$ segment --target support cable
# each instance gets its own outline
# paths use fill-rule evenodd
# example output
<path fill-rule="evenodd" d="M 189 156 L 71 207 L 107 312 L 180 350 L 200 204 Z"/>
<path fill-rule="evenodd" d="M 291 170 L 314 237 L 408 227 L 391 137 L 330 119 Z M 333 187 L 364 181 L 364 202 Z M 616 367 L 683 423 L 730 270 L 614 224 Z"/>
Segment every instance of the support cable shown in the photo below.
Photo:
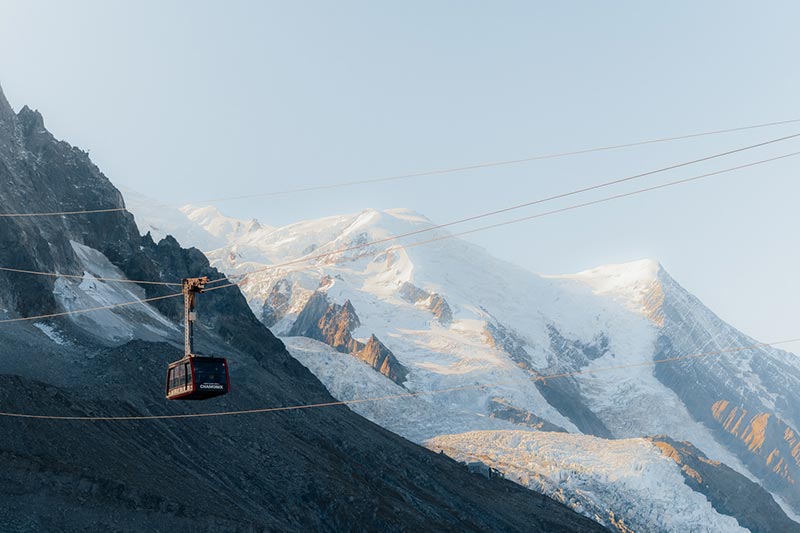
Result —
<path fill-rule="evenodd" d="M 441 175 L 479 169 L 511 165 L 540 160 L 553 159 L 640 146 L 716 135 L 798 123 L 799 119 L 793 119 L 689 134 L 659 138 L 613 145 L 513 159 L 489 162 L 389 176 L 292 189 L 287 190 L 222 197 L 194 201 L 189 203 L 204 203 L 285 195 L 377 183 L 427 176 Z M 15 218 L 53 216 L 67 216 L 108 213 L 130 211 L 125 207 L 26 213 L 0 213 L 0 218 Z M 179 207 L 184 204 L 159 204 L 153 207 Z"/>
<path fill-rule="evenodd" d="M 538 375 L 531 378 L 507 380 L 498 382 L 454 387 L 374 397 L 308 404 L 227 411 L 165 415 L 98 416 L 72 416 L 42 415 L 22 413 L 0 412 L 0 417 L 46 420 L 77 421 L 143 421 L 219 417 L 292 411 L 339 406 L 345 406 L 433 395 L 530 382 L 543 381 L 618 370 L 645 367 L 687 360 L 724 355 L 748 350 L 798 342 L 799 338 L 765 343 L 760 343 L 687 355 L 628 364 L 618 365 L 545 375 Z"/>

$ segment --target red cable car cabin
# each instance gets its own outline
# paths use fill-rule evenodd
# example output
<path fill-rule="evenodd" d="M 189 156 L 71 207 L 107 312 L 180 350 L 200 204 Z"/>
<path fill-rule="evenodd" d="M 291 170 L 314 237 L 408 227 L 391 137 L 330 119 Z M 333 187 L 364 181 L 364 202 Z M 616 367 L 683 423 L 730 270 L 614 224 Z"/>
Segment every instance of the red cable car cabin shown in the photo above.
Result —
<path fill-rule="evenodd" d="M 168 367 L 166 389 L 166 397 L 170 400 L 180 399 L 185 400 L 202 400 L 227 394 L 229 390 L 229 376 L 226 358 L 208 357 L 200 355 L 192 355 L 171 363 Z"/>

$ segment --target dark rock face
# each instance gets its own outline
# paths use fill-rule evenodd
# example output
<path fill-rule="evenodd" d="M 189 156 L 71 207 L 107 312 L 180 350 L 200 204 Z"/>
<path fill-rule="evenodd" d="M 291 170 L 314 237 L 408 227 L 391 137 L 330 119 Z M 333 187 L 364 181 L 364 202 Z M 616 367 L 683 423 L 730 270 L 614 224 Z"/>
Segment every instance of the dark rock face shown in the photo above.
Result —
<path fill-rule="evenodd" d="M 558 353 L 560 358 L 567 360 L 574 369 L 579 369 L 587 365 L 592 361 L 601 357 L 608 351 L 609 340 L 604 334 L 599 335 L 594 343 L 589 344 L 578 341 L 566 339 L 555 326 L 548 325 L 548 334 L 550 338 L 551 348 L 555 353 Z"/>
<path fill-rule="evenodd" d="M 681 466 L 685 481 L 692 489 L 705 495 L 718 512 L 736 518 L 740 525 L 754 533 L 784 533 L 800 531 L 800 525 L 789 519 L 770 494 L 760 486 L 723 464 L 709 459 L 699 450 L 688 442 L 678 442 L 665 436 L 658 436 L 650 439 L 661 451 L 664 455 L 672 459 Z"/>
<path fill-rule="evenodd" d="M 581 432 L 599 437 L 611 439 L 613 435 L 598 416 L 586 406 L 578 385 L 572 378 L 558 378 L 557 380 L 539 381 L 535 382 L 536 387 L 545 399 L 571 421 Z"/>
<path fill-rule="evenodd" d="M 512 405 L 503 399 L 495 397 L 491 399 L 490 408 L 490 417 L 506 420 L 516 424 L 530 427 L 538 430 L 550 432 L 562 432 L 567 433 L 565 429 L 558 426 L 543 419 L 528 411 Z"/>
<path fill-rule="evenodd" d="M 449 326 L 452 322 L 453 316 L 451 308 L 443 296 L 437 293 L 431 294 L 431 301 L 430 308 L 434 315 L 442 325 Z"/>
<path fill-rule="evenodd" d="M 4 531 L 352 531 L 472 530 L 477 531 L 599 531 L 603 528 L 549 499 L 502 480 L 477 478 L 449 458 L 433 454 L 368 422 L 343 406 L 224 417 L 106 422 L 29 419 L 0 416 L 0 522 Z M 197 343 L 208 353 L 229 357 L 233 389 L 228 396 L 199 403 L 168 402 L 162 397 L 165 363 L 181 356 L 179 327 L 158 343 L 136 340 L 111 346 L 98 333 L 65 316 L 47 322 L 69 341 L 58 345 L 29 322 L 0 324 L 0 402 L 5 412 L 76 416 L 186 414 L 321 403 L 333 400 L 324 388 L 254 316 L 236 287 L 202 295 Z M 139 235 L 130 214 L 121 211 L 92 215 L 0 219 L 0 265 L 81 275 L 83 269 L 70 240 L 98 250 L 131 279 L 174 281 L 188 275 L 221 276 L 196 249 L 184 250 L 170 237 L 158 243 Z M 35 212 L 111 208 L 123 206 L 120 194 L 81 151 L 54 139 L 44 128 L 39 114 L 26 109 L 15 115 L 0 92 L 0 199 L 4 212 Z M 60 311 L 53 278 L 3 273 L 0 312 L 10 317 Z M 180 297 L 152 304 L 173 321 L 180 316 Z M 166 286 L 141 286 L 149 297 L 168 293 Z"/>
<path fill-rule="evenodd" d="M 273 287 L 262 308 L 262 316 L 261 320 L 264 325 L 268 327 L 272 326 L 285 316 L 289 308 L 292 292 L 291 282 L 285 278 L 278 281 Z"/>
<path fill-rule="evenodd" d="M 361 359 L 384 375 L 388 377 L 396 383 L 401 385 L 406 381 L 408 373 L 407 369 L 399 363 L 392 352 L 373 334 L 365 345 L 361 349 L 352 354 Z"/>
<path fill-rule="evenodd" d="M 452 310 L 443 296 L 437 293 L 432 293 L 419 288 L 408 282 L 404 282 L 400 288 L 400 296 L 405 300 L 413 304 L 424 304 L 433 314 L 439 322 L 441 324 L 446 327 L 452 323 L 453 317 Z"/>
<path fill-rule="evenodd" d="M 311 296 L 302 310 L 297 317 L 287 335 L 290 336 L 305 336 L 323 341 L 320 329 L 318 325 L 320 320 L 326 313 L 330 305 L 330 303 L 324 293 L 316 290 Z"/>
<path fill-rule="evenodd" d="M 360 344 L 351 337 L 350 333 L 355 329 L 360 326 L 360 321 L 350 301 L 348 299 L 343 305 L 333 304 L 329 306 L 317 324 L 319 331 L 318 336 L 330 345 L 340 351 L 354 351 L 360 348 Z"/>
<path fill-rule="evenodd" d="M 533 366 L 530 355 L 525 348 L 525 343 L 521 336 L 497 321 L 489 321 L 485 333 L 488 344 L 505 351 L 516 364 L 529 372 L 537 388 L 545 399 L 584 433 L 606 438 L 613 438 L 612 434 L 602 421 L 587 405 L 583 398 L 577 381 L 570 377 L 563 377 L 549 381 L 537 379 L 540 374 Z M 551 341 L 551 354 L 548 359 L 549 365 L 543 374 L 556 374 L 578 370 L 590 360 L 600 357 L 607 347 L 608 340 L 601 337 L 596 345 L 587 345 L 565 339 L 554 326 L 549 326 L 548 331 Z"/>
<path fill-rule="evenodd" d="M 353 338 L 351 332 L 360 326 L 360 321 L 349 299 L 342 305 L 329 302 L 325 293 L 315 290 L 289 331 L 288 336 L 305 336 L 325 343 L 341 352 L 350 354 L 369 364 L 372 368 L 401 385 L 405 382 L 408 372 L 389 349 L 373 334 L 366 344 Z"/>
<path fill-rule="evenodd" d="M 548 402 L 571 420 L 582 432 L 604 438 L 613 438 L 613 434 L 602 421 L 587 405 L 582 395 L 579 384 L 574 378 L 565 376 L 546 381 L 540 380 L 536 382 L 536 386 Z M 591 361 L 600 357 L 608 350 L 608 339 L 601 335 L 594 344 L 587 344 L 565 338 L 555 326 L 549 325 L 548 330 L 551 347 L 551 354 L 548 358 L 550 364 L 545 373 L 550 374 L 556 374 L 577 371 L 584 367 Z"/>
<path fill-rule="evenodd" d="M 775 483 L 781 480 L 791 485 L 796 485 L 797 466 L 800 462 L 800 439 L 795 430 L 773 414 L 768 412 L 750 413 L 743 406 L 733 406 L 726 400 L 719 400 L 712 405 L 712 415 L 721 429 L 729 435 L 728 442 L 733 446 L 749 453 L 763 461 L 751 460 L 751 467 L 762 476 L 770 478 Z"/>

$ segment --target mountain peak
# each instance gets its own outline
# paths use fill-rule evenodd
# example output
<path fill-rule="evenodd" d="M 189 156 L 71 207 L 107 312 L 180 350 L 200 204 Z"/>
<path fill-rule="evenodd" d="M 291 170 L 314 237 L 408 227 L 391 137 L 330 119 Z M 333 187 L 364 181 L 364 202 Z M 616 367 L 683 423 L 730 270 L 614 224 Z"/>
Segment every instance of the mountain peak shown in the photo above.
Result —
<path fill-rule="evenodd" d="M 10 105 L 6 97 L 2 88 L 2 84 L 0 84 L 0 109 L 9 108 L 10 110 Z"/>
<path fill-rule="evenodd" d="M 659 275 L 663 270 L 662 266 L 656 259 L 642 259 L 624 263 L 603 265 L 573 274 L 553 277 L 578 279 L 593 285 L 597 289 L 604 288 L 599 292 L 606 292 L 616 289 L 651 283 L 657 280 Z"/>
<path fill-rule="evenodd" d="M 41 113 L 37 110 L 32 109 L 25 104 L 17 116 L 21 125 L 22 125 L 24 130 L 31 131 L 36 131 L 45 130 L 44 119 Z"/>
<path fill-rule="evenodd" d="M 651 282 L 655 280 L 662 269 L 661 265 L 657 260 L 647 258 L 624 263 L 604 265 L 575 274 L 576 277 L 584 277 L 605 278 L 616 283 L 624 284 L 628 285 L 632 283 L 645 282 Z"/>
<path fill-rule="evenodd" d="M 602 295 L 609 295 L 624 302 L 631 309 L 644 314 L 658 323 L 661 319 L 657 316 L 663 290 L 661 286 L 662 276 L 665 271 L 660 263 L 653 259 L 643 259 L 625 263 L 605 265 L 570 275 L 546 276 L 552 278 L 574 280 L 588 285 L 595 294 Z"/>
<path fill-rule="evenodd" d="M 385 213 L 395 218 L 413 222 L 431 223 L 431 220 L 422 214 L 410 208 L 393 208 L 384 210 Z"/>
<path fill-rule="evenodd" d="M 0 86 L 0 126 L 4 125 L 8 126 L 15 119 L 15 114 L 10 104 L 6 98 L 3 91 L 2 86 Z"/>

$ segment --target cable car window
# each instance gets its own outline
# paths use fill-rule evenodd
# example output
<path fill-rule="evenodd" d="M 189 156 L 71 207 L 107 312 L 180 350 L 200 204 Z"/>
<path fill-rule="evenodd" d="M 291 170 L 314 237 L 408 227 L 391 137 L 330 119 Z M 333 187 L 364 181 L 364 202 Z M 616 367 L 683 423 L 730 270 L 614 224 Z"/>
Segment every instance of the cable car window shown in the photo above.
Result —
<path fill-rule="evenodd" d="M 208 361 L 196 365 L 195 370 L 195 380 L 198 384 L 204 382 L 225 383 L 226 379 L 226 373 L 224 361 Z"/>

